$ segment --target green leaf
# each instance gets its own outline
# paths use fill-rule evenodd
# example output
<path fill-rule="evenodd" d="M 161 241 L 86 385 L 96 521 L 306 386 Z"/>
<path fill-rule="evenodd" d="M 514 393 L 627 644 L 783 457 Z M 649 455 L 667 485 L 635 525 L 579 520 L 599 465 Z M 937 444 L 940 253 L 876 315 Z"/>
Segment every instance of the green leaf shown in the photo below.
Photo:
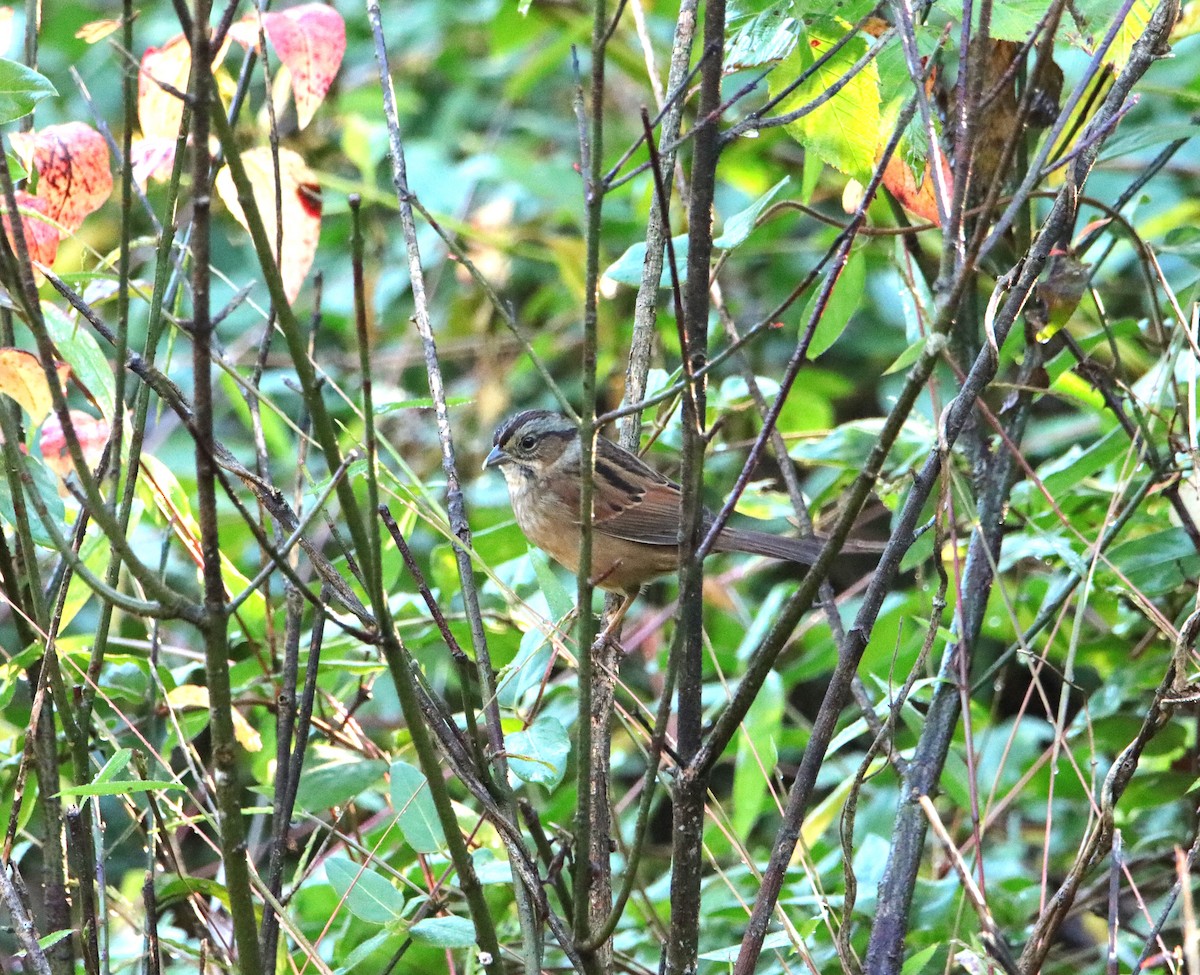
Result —
<path fill-rule="evenodd" d="M 63 312 L 50 302 L 42 302 L 42 308 L 47 330 L 59 353 L 70 366 L 74 377 L 83 385 L 95 400 L 105 418 L 111 421 L 114 413 L 115 391 L 115 381 L 112 368 L 96 340 L 83 326 L 67 317 Z"/>
<path fill-rule="evenodd" d="M 74 933 L 74 929 L 70 928 L 65 928 L 50 933 L 38 939 L 38 945 L 44 950 L 61 941 L 68 937 Z"/>
<path fill-rule="evenodd" d="M 741 942 L 736 944 L 704 953 L 698 956 L 702 960 L 728 963 L 736 961 L 741 949 Z M 786 931 L 776 931 L 765 936 L 762 943 L 763 952 L 790 948 L 792 944 L 791 935 Z"/>
<path fill-rule="evenodd" d="M 923 338 L 915 341 L 911 344 L 884 370 L 883 375 L 895 374 L 906 369 L 918 360 L 927 344 L 927 340 Z"/>
<path fill-rule="evenodd" d="M 483 885 L 500 884 L 512 884 L 513 880 L 512 868 L 508 861 L 497 858 L 494 852 L 486 848 L 481 848 L 472 852 L 472 858 L 477 880 Z"/>
<path fill-rule="evenodd" d="M 552 617 L 563 620 L 574 608 L 574 600 L 563 585 L 558 576 L 551 568 L 548 559 L 541 550 L 530 547 L 529 557 Z"/>
<path fill-rule="evenodd" d="M 350 911 L 362 920 L 377 924 L 386 924 L 403 917 L 404 898 L 389 881 L 369 867 L 358 864 L 345 857 L 333 856 L 325 861 L 326 876 L 339 898 L 344 900 Z"/>
<path fill-rule="evenodd" d="M 20 63 L 0 57 L 0 124 L 13 121 L 31 113 L 37 102 L 46 97 L 57 96 L 57 91 L 51 82 L 42 75 Z"/>
<path fill-rule="evenodd" d="M 93 796 L 128 795 L 152 791 L 164 791 L 173 790 L 186 791 L 186 787 L 180 783 L 168 780 L 123 780 L 111 782 L 68 787 L 61 790 L 58 795 L 63 798 Z"/>
<path fill-rule="evenodd" d="M 425 777 L 418 768 L 402 761 L 392 763 L 390 771 L 392 805 L 398 815 L 399 826 L 406 840 L 415 851 L 421 853 L 434 853 L 445 846 L 444 833 Z"/>
<path fill-rule="evenodd" d="M 565 728 L 555 717 L 541 716 L 527 729 L 506 736 L 506 750 L 511 771 L 523 781 L 553 789 L 560 783 L 565 775 L 570 749 L 569 737 Z"/>
<path fill-rule="evenodd" d="M 790 177 L 786 176 L 756 200 L 747 208 L 735 214 L 726 221 L 722 235 L 713 241 L 713 247 L 727 250 L 735 247 L 746 239 L 754 228 L 756 220 L 760 214 L 783 187 L 790 181 Z"/>
<path fill-rule="evenodd" d="M 603 276 L 619 283 L 637 287 L 641 284 L 643 267 L 646 256 L 646 245 L 644 241 L 628 248 L 623 255 L 606 269 Z M 686 281 L 688 245 L 687 234 L 672 238 L 680 285 Z M 659 287 L 665 290 L 672 287 L 671 271 L 668 263 L 670 254 L 665 254 L 663 268 L 661 273 Z"/>
<path fill-rule="evenodd" d="M 730 9 L 726 30 L 727 36 L 725 70 L 751 68 L 781 60 L 791 52 L 797 43 L 797 22 L 789 13 L 792 4 L 791 0 L 780 0 L 761 11 L 748 14 Z"/>
<path fill-rule="evenodd" d="M 419 409 L 432 409 L 436 405 L 432 397 L 418 397 L 378 403 L 374 403 L 374 412 L 378 415 L 385 415 L 402 410 Z M 446 398 L 446 407 L 451 407 L 470 404 L 475 401 L 474 397 L 464 396 L 452 396 Z"/>
<path fill-rule="evenodd" d="M 393 954 L 403 940 L 403 936 L 390 927 L 378 932 L 357 945 L 350 953 L 339 959 L 342 963 L 340 967 L 335 970 L 339 975 L 348 975 L 360 970 L 359 967 L 375 952 L 386 944 L 392 944 L 396 945 L 389 952 Z"/>
<path fill-rule="evenodd" d="M 415 923 L 408 932 L 415 941 L 441 948 L 463 948 L 473 946 L 476 942 L 475 928 L 470 920 L 452 915 L 443 917 L 427 918 Z"/>
<path fill-rule="evenodd" d="M 545 678 L 553 651 L 548 640 L 540 630 L 531 629 L 522 634 L 520 645 L 516 657 L 503 669 L 498 685 L 498 699 L 500 706 L 515 711 L 527 692 Z"/>
<path fill-rule="evenodd" d="M 769 780 L 777 759 L 776 739 L 779 733 L 784 711 L 785 698 L 782 680 L 777 672 L 771 672 L 753 702 L 743 721 L 738 738 L 733 788 L 732 831 L 737 836 L 747 836 L 769 800 Z M 764 613 L 767 619 L 771 619 L 770 613 Z"/>
<path fill-rule="evenodd" d="M 388 767 L 384 762 L 377 760 L 362 760 L 348 752 L 319 753 L 313 765 L 305 765 L 295 803 L 299 809 L 310 812 L 317 812 L 346 804 L 378 781 Z"/>
<path fill-rule="evenodd" d="M 47 510 L 48 515 L 59 527 L 60 533 L 66 530 L 66 512 L 62 499 L 58 493 L 57 478 L 38 457 L 30 455 L 25 460 L 32 482 L 26 489 L 36 490 Z M 29 516 L 26 520 L 34 544 L 46 548 L 55 548 L 54 539 L 27 499 L 26 506 Z M 17 523 L 8 477 L 0 477 L 0 520 L 14 528 Z"/>
<path fill-rule="evenodd" d="M 878 68 L 870 62 L 829 99 L 786 126 L 787 132 L 815 156 L 844 174 L 866 182 L 872 170 L 881 130 L 881 113 Z M 784 115 L 807 106 L 843 80 L 854 64 L 868 49 L 867 40 L 856 36 L 840 49 L 777 106 L 777 114 Z M 838 31 L 821 26 L 805 29 L 795 50 L 767 79 L 773 97 L 804 72 L 812 69 L 819 57 L 828 52 L 839 38 Z"/>
<path fill-rule="evenodd" d="M 834 344 L 844 331 L 853 315 L 860 307 L 866 283 L 865 258 L 860 250 L 851 254 L 838 277 L 820 320 L 817 325 L 808 350 L 808 359 L 814 360 Z M 819 294 L 814 294 L 806 306 L 803 322 L 808 323 Z"/>

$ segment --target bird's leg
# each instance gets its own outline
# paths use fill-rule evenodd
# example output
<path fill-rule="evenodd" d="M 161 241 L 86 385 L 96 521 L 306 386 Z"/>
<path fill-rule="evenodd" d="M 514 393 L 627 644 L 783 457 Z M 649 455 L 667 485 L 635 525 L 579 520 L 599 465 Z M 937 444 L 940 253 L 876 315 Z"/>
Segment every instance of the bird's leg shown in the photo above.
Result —
<path fill-rule="evenodd" d="M 630 591 L 626 591 L 623 595 L 623 600 L 596 639 L 596 646 L 601 646 L 610 641 L 616 642 L 615 635 L 619 634 L 621 625 L 626 614 L 640 591 L 640 587 Z"/>

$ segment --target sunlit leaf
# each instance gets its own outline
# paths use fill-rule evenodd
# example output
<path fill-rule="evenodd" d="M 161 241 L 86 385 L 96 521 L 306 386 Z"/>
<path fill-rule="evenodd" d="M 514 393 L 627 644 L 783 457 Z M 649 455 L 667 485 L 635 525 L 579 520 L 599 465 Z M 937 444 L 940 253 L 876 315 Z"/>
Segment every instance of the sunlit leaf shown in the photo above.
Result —
<path fill-rule="evenodd" d="M 812 74 L 776 107 L 776 113 L 785 114 L 806 108 L 836 86 L 845 83 L 833 96 L 786 126 L 788 132 L 809 151 L 841 173 L 864 180 L 869 176 L 875 160 L 881 122 L 878 68 L 872 62 L 845 80 L 857 60 L 867 51 L 867 40 L 854 37 L 814 71 L 815 63 L 832 48 L 840 37 L 832 30 L 811 27 L 802 32 L 797 48 L 767 78 L 773 96 L 807 70 Z"/>
<path fill-rule="evenodd" d="M 183 103 L 179 95 L 187 91 L 191 65 L 191 49 L 183 34 L 177 34 L 160 47 L 149 47 L 145 51 L 140 62 L 138 92 L 138 118 L 143 138 L 150 139 L 164 138 L 174 140 L 178 134 L 183 114 Z M 214 54 L 212 63 L 216 66 L 223 58 L 230 44 L 228 36 L 220 50 Z"/>
<path fill-rule="evenodd" d="M 27 414 L 33 427 L 41 424 L 50 413 L 53 407 L 52 393 L 41 363 L 36 356 L 26 351 L 9 348 L 0 348 L 0 393 L 13 398 Z M 56 365 L 60 384 L 64 383 L 70 370 L 63 362 Z"/>
<path fill-rule="evenodd" d="M 319 184 L 298 153 L 282 147 L 279 152 L 280 209 L 284 228 L 282 256 L 278 261 L 288 301 L 294 301 L 298 295 L 316 254 L 321 222 L 321 194 Z M 274 254 L 276 239 L 276 182 L 271 150 L 265 146 L 244 152 L 241 157 L 254 190 L 254 198 Z M 216 180 L 218 194 L 238 222 L 248 230 L 248 224 L 228 168 L 223 168 Z"/>
<path fill-rule="evenodd" d="M 130 156 L 133 179 L 143 190 L 150 179 L 165 181 L 170 177 L 173 167 L 177 140 L 173 137 L 141 137 L 133 141 Z"/>
<path fill-rule="evenodd" d="M 121 29 L 122 23 L 120 19 L 103 19 L 84 24 L 76 30 L 75 37 L 84 41 L 88 44 L 95 44 Z"/>
<path fill-rule="evenodd" d="M 46 200 L 31 195 L 23 190 L 16 190 L 14 195 L 16 200 L 30 260 L 36 265 L 52 266 L 56 257 L 60 238 L 60 230 L 52 221 L 49 215 L 50 206 Z M 16 244 L 5 200 L 0 199 L 0 218 L 11 245 L 16 250 Z"/>

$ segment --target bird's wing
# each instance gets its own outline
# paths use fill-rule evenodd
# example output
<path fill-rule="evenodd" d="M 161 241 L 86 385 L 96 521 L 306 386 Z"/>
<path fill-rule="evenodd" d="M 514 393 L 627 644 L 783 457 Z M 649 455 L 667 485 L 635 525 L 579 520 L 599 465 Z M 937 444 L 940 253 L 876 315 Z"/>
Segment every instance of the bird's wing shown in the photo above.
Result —
<path fill-rule="evenodd" d="M 598 438 L 595 460 L 595 477 L 593 493 L 594 529 L 598 533 L 650 545 L 676 545 L 681 514 L 681 496 L 679 486 L 645 464 L 641 460 L 604 438 Z M 580 507 L 580 482 L 577 468 L 572 474 L 553 481 L 554 501 L 569 510 L 577 524 Z"/>

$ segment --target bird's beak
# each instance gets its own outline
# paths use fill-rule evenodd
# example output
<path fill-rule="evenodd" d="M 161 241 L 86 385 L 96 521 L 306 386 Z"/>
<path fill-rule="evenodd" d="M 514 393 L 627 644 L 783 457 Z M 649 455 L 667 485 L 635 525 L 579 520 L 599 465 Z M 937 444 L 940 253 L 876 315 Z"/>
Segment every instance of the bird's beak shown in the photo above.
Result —
<path fill-rule="evenodd" d="M 507 454 L 502 450 L 500 446 L 494 446 L 485 459 L 483 465 L 484 470 L 497 466 L 502 463 L 507 459 Z"/>

